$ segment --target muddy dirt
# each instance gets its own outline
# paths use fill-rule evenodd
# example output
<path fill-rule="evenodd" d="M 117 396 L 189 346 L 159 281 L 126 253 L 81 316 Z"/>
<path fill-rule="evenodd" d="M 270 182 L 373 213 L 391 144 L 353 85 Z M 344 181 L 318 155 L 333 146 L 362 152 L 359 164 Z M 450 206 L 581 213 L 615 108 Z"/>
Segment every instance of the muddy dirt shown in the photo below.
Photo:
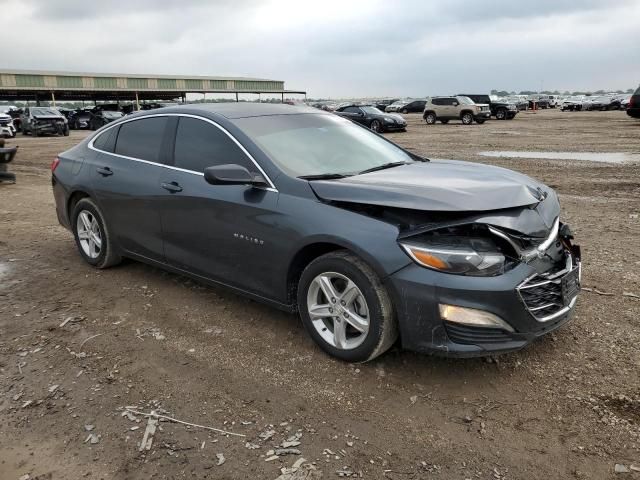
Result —
<path fill-rule="evenodd" d="M 87 135 L 73 130 L 70 137 L 18 138 L 7 142 L 21 147 L 11 168 L 19 177 L 16 185 L 0 185 L 0 478 L 107 479 L 192 478 L 241 479 L 275 479 L 301 456 L 327 479 L 350 475 L 370 479 L 574 479 L 640 478 L 640 431 L 640 165 L 570 160 L 481 157 L 482 151 L 523 151 L 640 153 L 640 123 L 619 112 L 560 112 L 521 113 L 512 121 L 490 121 L 483 125 L 425 125 L 418 115 L 409 115 L 409 131 L 387 136 L 418 153 L 435 158 L 456 158 L 512 168 L 541 179 L 559 191 L 566 222 L 570 223 L 584 252 L 583 291 L 574 321 L 522 351 L 493 359 L 449 360 L 393 350 L 367 365 L 350 365 L 328 358 L 310 340 L 296 317 L 217 289 L 131 261 L 109 270 L 95 271 L 78 256 L 71 234 L 57 224 L 51 192 L 49 166 L 55 155 Z M 246 435 L 241 437 L 161 420 L 149 450 L 138 451 L 148 420 L 139 413 L 125 413 L 126 405 L 143 414 L 153 411 L 187 422 Z M 266 461 L 285 441 L 298 451 Z M 616 463 L 630 473 L 614 474 Z"/>

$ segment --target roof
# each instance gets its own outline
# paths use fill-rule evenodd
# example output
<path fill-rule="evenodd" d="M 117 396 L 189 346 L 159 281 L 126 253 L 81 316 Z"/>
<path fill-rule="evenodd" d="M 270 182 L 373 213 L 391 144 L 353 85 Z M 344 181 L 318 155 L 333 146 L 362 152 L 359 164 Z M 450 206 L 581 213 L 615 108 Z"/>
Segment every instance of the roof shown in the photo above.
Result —
<path fill-rule="evenodd" d="M 330 114 L 321 110 L 312 107 L 284 104 L 241 102 L 230 102 L 228 103 L 218 103 L 198 104 L 170 107 L 165 107 L 172 110 L 177 109 L 195 111 L 202 111 L 209 112 L 223 116 L 229 119 L 235 119 L 249 117 L 276 115 L 311 114 Z M 159 113 L 163 110 L 159 109 L 153 113 Z"/>
<path fill-rule="evenodd" d="M 212 80 L 235 80 L 258 81 L 276 81 L 281 82 L 281 80 L 249 77 L 229 76 L 207 76 L 152 74 L 109 73 L 62 71 L 29 70 L 13 69 L 11 70 L 3 69 L 0 72 L 1 74 L 18 75 L 31 75 L 54 76 L 74 76 L 97 77 L 105 77 L 110 78 L 114 77 L 133 78 L 147 78 L 170 79 L 189 79 Z"/>

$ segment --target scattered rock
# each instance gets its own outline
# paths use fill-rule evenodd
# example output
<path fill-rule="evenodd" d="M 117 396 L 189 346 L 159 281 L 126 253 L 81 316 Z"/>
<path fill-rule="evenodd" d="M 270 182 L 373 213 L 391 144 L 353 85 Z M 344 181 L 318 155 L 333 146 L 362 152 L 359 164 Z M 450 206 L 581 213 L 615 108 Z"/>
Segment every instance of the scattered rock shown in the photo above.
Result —
<path fill-rule="evenodd" d="M 279 456 L 282 455 L 300 455 L 301 453 L 302 452 L 298 449 L 294 448 L 279 448 L 275 449 L 275 455 Z"/>
<path fill-rule="evenodd" d="M 265 460 L 265 462 L 271 462 L 271 461 L 279 459 L 279 456 L 275 455 L 274 455 L 267 457 Z"/>
<path fill-rule="evenodd" d="M 218 466 L 220 466 L 224 464 L 226 460 L 223 453 L 217 453 L 216 456 L 218 460 L 217 465 Z"/>
<path fill-rule="evenodd" d="M 84 443 L 90 442 L 90 444 L 95 444 L 99 443 L 100 439 L 100 438 L 97 434 L 91 433 L 90 433 L 85 440 Z"/>
<path fill-rule="evenodd" d="M 85 430 L 88 432 L 89 432 L 95 429 L 94 425 L 90 424 L 85 424 L 87 425 L 84 425 Z"/>

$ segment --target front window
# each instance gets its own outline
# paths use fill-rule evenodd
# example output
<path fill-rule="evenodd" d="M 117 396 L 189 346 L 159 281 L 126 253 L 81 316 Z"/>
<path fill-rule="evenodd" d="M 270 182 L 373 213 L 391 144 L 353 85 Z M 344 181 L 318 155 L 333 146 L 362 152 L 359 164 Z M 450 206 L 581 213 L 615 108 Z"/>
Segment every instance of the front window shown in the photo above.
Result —
<path fill-rule="evenodd" d="M 123 116 L 123 114 L 122 112 L 112 111 L 103 111 L 102 114 L 104 118 L 111 119 L 115 119 L 119 118 Z"/>
<path fill-rule="evenodd" d="M 263 117 L 251 117 L 238 119 L 234 121 L 254 142 L 262 148 L 276 165 L 289 175 L 294 177 L 330 174 L 347 175 L 394 162 L 412 162 L 411 157 L 397 146 L 381 138 L 372 132 L 338 116 L 317 114 L 300 114 Z"/>

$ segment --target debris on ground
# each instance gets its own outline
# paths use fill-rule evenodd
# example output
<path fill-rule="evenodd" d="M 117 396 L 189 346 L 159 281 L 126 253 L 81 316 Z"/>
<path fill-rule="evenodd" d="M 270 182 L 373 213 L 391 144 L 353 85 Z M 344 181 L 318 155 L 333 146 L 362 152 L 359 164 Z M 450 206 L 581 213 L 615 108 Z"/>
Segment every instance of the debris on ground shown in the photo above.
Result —
<path fill-rule="evenodd" d="M 151 416 L 149 416 L 146 429 L 143 435 L 143 438 L 140 444 L 139 451 L 147 450 L 147 451 L 151 449 L 154 434 L 155 434 L 158 423 L 158 419 Z M 151 413 L 156 413 L 152 411 Z"/>
<path fill-rule="evenodd" d="M 220 466 L 224 464 L 226 460 L 223 453 L 217 453 L 216 456 L 218 460 L 217 465 L 218 466 Z"/>
<path fill-rule="evenodd" d="M 133 407 L 125 407 L 128 412 L 146 417 L 153 417 L 157 419 L 163 419 L 168 421 L 185 425 L 198 428 L 201 428 L 217 432 L 226 435 L 244 437 L 247 435 L 232 432 L 212 427 L 197 424 L 183 421 L 169 416 L 160 414 L 155 411 L 151 411 L 150 413 L 146 413 L 138 411 Z"/>
<path fill-rule="evenodd" d="M 615 465 L 614 469 L 615 473 L 629 473 L 630 471 L 630 469 L 626 466 L 622 464 L 615 464 Z"/>
<path fill-rule="evenodd" d="M 90 444 L 95 444 L 99 443 L 100 439 L 99 435 L 98 435 L 94 433 L 90 433 L 86 438 L 84 442 L 85 443 L 90 442 Z"/>

